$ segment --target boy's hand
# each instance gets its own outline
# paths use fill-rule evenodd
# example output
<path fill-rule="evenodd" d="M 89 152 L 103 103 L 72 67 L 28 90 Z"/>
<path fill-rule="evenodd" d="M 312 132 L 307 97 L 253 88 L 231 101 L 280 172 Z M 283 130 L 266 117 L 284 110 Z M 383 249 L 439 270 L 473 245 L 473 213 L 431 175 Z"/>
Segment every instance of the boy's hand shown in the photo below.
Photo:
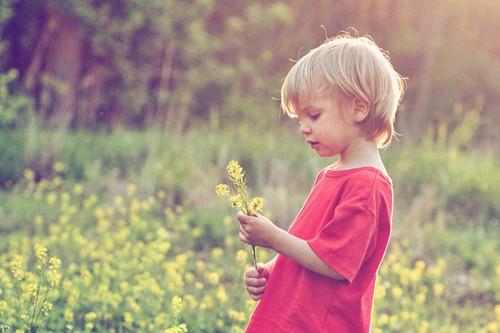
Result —
<path fill-rule="evenodd" d="M 268 276 L 269 278 L 270 273 L 266 266 L 262 263 L 258 263 L 256 270 L 254 266 L 248 269 L 245 274 L 245 282 L 246 288 L 250 296 L 254 301 L 258 301 L 262 298 L 267 282 Z"/>
<path fill-rule="evenodd" d="M 272 221 L 259 214 L 257 217 L 249 216 L 240 211 L 236 217 L 240 224 L 239 235 L 241 241 L 245 243 L 267 248 L 272 248 L 275 240 L 278 236 L 281 229 L 276 226 Z"/>

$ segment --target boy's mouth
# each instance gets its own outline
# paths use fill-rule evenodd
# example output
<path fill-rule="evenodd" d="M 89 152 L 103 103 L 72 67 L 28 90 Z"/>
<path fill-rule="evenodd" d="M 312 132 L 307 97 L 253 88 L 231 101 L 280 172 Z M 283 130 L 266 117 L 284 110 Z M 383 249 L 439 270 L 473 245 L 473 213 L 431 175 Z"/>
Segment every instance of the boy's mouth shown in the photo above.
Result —
<path fill-rule="evenodd" d="M 313 147 L 319 143 L 320 142 L 315 141 L 307 140 L 307 143 L 312 147 Z"/>

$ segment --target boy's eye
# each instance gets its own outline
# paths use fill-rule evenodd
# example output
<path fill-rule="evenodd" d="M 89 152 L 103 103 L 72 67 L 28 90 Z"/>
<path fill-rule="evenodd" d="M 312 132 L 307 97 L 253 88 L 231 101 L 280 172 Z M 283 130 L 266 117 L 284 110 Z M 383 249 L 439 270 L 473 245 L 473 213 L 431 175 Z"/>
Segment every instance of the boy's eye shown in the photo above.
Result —
<path fill-rule="evenodd" d="M 318 114 L 311 115 L 310 118 L 312 120 L 316 120 L 320 117 L 321 113 L 316 113 Z"/>

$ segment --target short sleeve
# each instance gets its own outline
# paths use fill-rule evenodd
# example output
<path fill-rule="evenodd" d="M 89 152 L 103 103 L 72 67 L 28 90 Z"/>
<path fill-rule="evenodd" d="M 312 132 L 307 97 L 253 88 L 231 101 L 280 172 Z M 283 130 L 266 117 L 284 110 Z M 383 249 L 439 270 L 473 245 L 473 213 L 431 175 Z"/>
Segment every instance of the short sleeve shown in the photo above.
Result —
<path fill-rule="evenodd" d="M 329 220 L 315 237 L 307 241 L 312 250 L 329 266 L 334 270 L 347 279 L 349 283 L 352 283 L 364 261 L 367 256 L 367 252 L 376 230 L 376 219 L 374 214 L 365 206 L 359 205 L 354 202 L 347 201 L 340 204 L 335 208 L 333 218 Z"/>

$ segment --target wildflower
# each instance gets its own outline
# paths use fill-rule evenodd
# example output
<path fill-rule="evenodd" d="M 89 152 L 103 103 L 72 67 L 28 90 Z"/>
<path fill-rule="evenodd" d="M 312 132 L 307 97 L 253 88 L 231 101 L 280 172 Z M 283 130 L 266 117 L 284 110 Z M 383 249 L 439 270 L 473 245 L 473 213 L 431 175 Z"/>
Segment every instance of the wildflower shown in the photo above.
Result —
<path fill-rule="evenodd" d="M 133 317 L 129 312 L 125 312 L 124 315 L 124 321 L 127 326 L 131 326 L 134 320 Z"/>
<path fill-rule="evenodd" d="M 83 186 L 80 184 L 75 184 L 73 188 L 73 193 L 76 195 L 80 195 L 83 191 Z"/>
<path fill-rule="evenodd" d="M 166 192 L 162 190 L 159 190 L 157 193 L 158 200 L 159 199 L 165 199 L 166 195 Z"/>
<path fill-rule="evenodd" d="M 242 250 L 238 250 L 236 254 L 236 258 L 237 262 L 243 263 L 247 261 L 248 256 L 246 252 Z"/>
<path fill-rule="evenodd" d="M 164 331 L 163 333 L 184 333 L 188 332 L 187 327 L 188 326 L 184 323 L 181 324 L 177 325 L 176 325 L 172 327 L 165 330 Z"/>
<path fill-rule="evenodd" d="M 35 224 L 38 225 L 42 225 L 43 223 L 43 217 L 40 215 L 36 215 L 34 219 Z"/>
<path fill-rule="evenodd" d="M 13 260 L 12 260 L 10 265 L 10 269 L 16 280 L 21 280 L 24 276 L 24 272 L 23 272 L 21 267 L 22 265 L 22 258 L 19 256 L 18 256 Z"/>
<path fill-rule="evenodd" d="M 378 325 L 383 326 L 389 323 L 389 316 L 386 314 L 381 314 L 379 318 L 378 319 Z"/>
<path fill-rule="evenodd" d="M 239 321 L 241 322 L 245 321 L 246 318 L 244 313 L 242 312 L 237 311 L 233 310 L 229 310 L 228 313 L 229 318 L 235 321 Z"/>
<path fill-rule="evenodd" d="M 223 252 L 222 248 L 218 247 L 216 247 L 212 249 L 211 252 L 212 257 L 217 258 L 218 258 L 222 257 L 223 253 Z"/>
<path fill-rule="evenodd" d="M 53 192 L 52 192 L 48 194 L 46 199 L 48 204 L 51 205 L 52 205 L 56 202 L 57 198 L 57 194 Z"/>
<path fill-rule="evenodd" d="M 215 285 L 218 283 L 220 278 L 218 273 L 214 272 L 210 272 L 212 273 L 208 273 L 207 276 L 208 281 L 212 284 Z"/>
<path fill-rule="evenodd" d="M 239 207 L 246 215 L 253 216 L 257 216 L 256 213 L 262 210 L 263 204 L 263 199 L 260 197 L 255 197 L 251 199 L 248 192 L 244 177 L 245 174 L 243 169 L 237 161 L 233 160 L 228 163 L 226 168 L 229 178 L 233 184 L 232 188 L 225 184 L 220 184 L 216 186 L 216 195 L 223 197 L 227 197 L 233 207 Z M 257 260 L 256 258 L 255 245 L 252 245 L 252 250 L 254 265 L 256 267 Z"/>
<path fill-rule="evenodd" d="M 54 166 L 54 171 L 57 173 L 61 173 L 63 170 L 64 172 L 65 166 L 62 162 L 58 161 L 56 163 L 55 161 L 53 168 Z"/>
<path fill-rule="evenodd" d="M 7 302 L 5 301 L 0 301 L 0 313 L 7 309 Z"/>
<path fill-rule="evenodd" d="M 72 310 L 70 309 L 66 309 L 63 316 L 64 316 L 64 319 L 68 322 L 73 322 L 74 316 L 74 314 Z"/>
<path fill-rule="evenodd" d="M 440 296 L 442 295 L 444 291 L 444 287 L 443 284 L 439 283 L 438 283 L 433 286 L 433 288 L 434 294 L 439 297 Z"/>
<path fill-rule="evenodd" d="M 171 300 L 171 306 L 174 317 L 177 317 L 182 310 L 183 307 L 182 298 L 178 296 L 174 296 Z"/>
<path fill-rule="evenodd" d="M 420 293 L 418 294 L 417 294 L 416 298 L 416 302 L 419 304 L 424 304 L 426 300 L 426 294 L 424 293 Z"/>
<path fill-rule="evenodd" d="M 403 295 L 403 291 L 399 286 L 398 288 L 397 286 L 392 289 L 392 294 L 394 297 L 394 298 L 398 299 L 402 297 Z"/>
<path fill-rule="evenodd" d="M 224 184 L 218 184 L 216 187 L 216 195 L 220 197 L 224 197 L 229 195 L 230 191 L 230 189 L 228 185 Z"/>
<path fill-rule="evenodd" d="M 259 197 L 253 197 L 250 203 L 250 210 L 253 212 L 257 212 L 262 210 L 264 201 L 263 198 Z"/>
<path fill-rule="evenodd" d="M 137 190 L 137 186 L 134 184 L 129 184 L 127 185 L 127 189 L 126 191 L 129 196 L 133 196 L 135 194 Z"/>
<path fill-rule="evenodd" d="M 233 160 L 228 163 L 226 169 L 231 180 L 236 181 L 242 181 L 244 176 L 244 172 L 242 168 L 238 162 L 234 160 Z"/>
<path fill-rule="evenodd" d="M 29 169 L 25 169 L 23 173 L 25 179 L 29 181 L 33 181 L 35 177 L 35 174 L 33 170 Z"/>
<path fill-rule="evenodd" d="M 38 245 L 35 245 L 35 255 L 38 262 L 42 264 L 46 262 L 47 256 L 47 248 L 40 244 L 36 244 Z"/>
<path fill-rule="evenodd" d="M 232 195 L 234 196 L 230 196 L 229 200 L 230 200 L 232 206 L 234 207 L 238 207 L 242 206 L 242 200 L 240 195 Z"/>

